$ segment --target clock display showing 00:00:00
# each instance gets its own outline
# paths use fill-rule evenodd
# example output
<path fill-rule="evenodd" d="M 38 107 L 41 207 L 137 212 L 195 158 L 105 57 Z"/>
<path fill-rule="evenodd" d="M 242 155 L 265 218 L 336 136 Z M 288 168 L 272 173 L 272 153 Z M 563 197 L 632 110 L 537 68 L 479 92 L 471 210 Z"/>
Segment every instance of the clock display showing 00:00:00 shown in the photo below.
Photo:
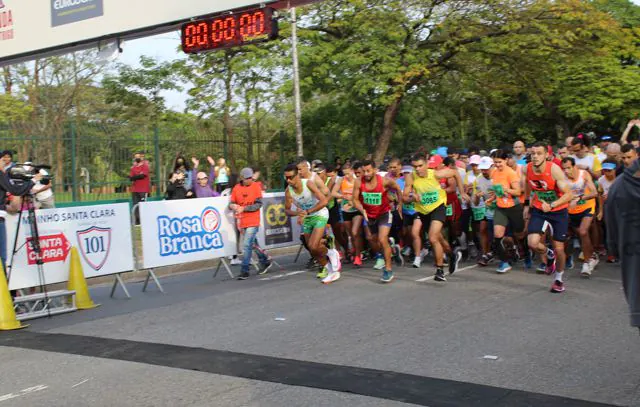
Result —
<path fill-rule="evenodd" d="M 278 33 L 277 21 L 273 19 L 273 9 L 269 8 L 256 10 L 191 22 L 182 26 L 182 48 L 185 53 L 195 53 L 244 45 L 276 38 Z"/>

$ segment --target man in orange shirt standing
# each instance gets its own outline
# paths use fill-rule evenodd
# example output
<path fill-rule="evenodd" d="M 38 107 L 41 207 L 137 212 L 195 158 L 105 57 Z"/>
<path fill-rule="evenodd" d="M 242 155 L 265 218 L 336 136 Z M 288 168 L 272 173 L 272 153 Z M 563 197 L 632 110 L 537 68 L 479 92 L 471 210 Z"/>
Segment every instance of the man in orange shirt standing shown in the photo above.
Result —
<path fill-rule="evenodd" d="M 234 212 L 238 221 L 238 227 L 241 233 L 244 237 L 243 244 L 243 258 L 239 280 L 246 280 L 249 276 L 249 271 L 253 250 L 260 224 L 260 210 L 262 206 L 262 189 L 260 183 L 255 182 L 253 177 L 254 173 L 251 168 L 243 168 L 240 173 L 240 181 L 233 189 L 231 195 L 229 208 Z M 259 250 L 256 251 L 261 265 L 258 273 L 260 275 L 267 273 L 271 263 L 266 255 Z"/>

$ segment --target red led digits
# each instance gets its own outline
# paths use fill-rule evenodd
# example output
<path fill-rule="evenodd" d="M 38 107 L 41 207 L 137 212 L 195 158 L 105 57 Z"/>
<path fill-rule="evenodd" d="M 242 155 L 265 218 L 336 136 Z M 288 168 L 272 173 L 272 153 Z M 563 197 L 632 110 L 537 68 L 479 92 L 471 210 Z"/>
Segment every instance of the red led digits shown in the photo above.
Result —
<path fill-rule="evenodd" d="M 182 26 L 182 48 L 185 53 L 196 53 L 244 45 L 273 39 L 277 37 L 278 29 L 277 21 L 273 19 L 273 9 L 268 8 L 258 10 L 248 11 L 236 14 L 230 14 L 187 23 Z"/>

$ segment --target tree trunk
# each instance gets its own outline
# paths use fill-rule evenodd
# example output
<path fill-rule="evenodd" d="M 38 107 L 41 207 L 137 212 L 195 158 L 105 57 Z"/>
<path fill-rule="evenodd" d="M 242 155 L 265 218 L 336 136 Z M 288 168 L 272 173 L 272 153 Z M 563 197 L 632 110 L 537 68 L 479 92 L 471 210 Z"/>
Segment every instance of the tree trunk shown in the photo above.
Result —
<path fill-rule="evenodd" d="M 227 135 L 228 151 L 229 157 L 224 157 L 229 163 L 231 168 L 234 173 L 236 172 L 236 161 L 234 151 L 234 145 L 233 126 L 231 116 L 231 110 L 233 94 L 232 83 L 232 77 L 233 73 L 230 66 L 232 57 L 227 57 L 227 71 L 225 79 L 225 91 L 226 95 L 224 107 L 223 120 L 223 124 Z"/>
<path fill-rule="evenodd" d="M 6 66 L 8 67 L 3 67 L 3 83 L 6 95 L 10 95 L 12 94 L 12 90 L 13 82 L 11 74 L 10 67 Z"/>
<path fill-rule="evenodd" d="M 389 147 L 390 142 L 395 128 L 396 120 L 403 97 L 404 96 L 398 96 L 393 102 L 386 107 L 383 120 L 381 132 L 376 142 L 373 158 L 377 165 L 383 164 L 382 163 Z"/>

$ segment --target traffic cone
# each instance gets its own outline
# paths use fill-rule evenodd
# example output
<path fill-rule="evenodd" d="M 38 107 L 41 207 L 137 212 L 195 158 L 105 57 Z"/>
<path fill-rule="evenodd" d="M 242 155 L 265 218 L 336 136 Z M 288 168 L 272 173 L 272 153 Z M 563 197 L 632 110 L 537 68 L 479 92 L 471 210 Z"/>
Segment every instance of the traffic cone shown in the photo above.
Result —
<path fill-rule="evenodd" d="M 76 307 L 81 310 L 84 309 L 91 309 L 100 305 L 94 303 L 91 299 L 82 267 L 79 255 L 76 247 L 71 247 L 71 257 L 69 277 L 67 288 L 70 291 L 75 291 Z"/>
<path fill-rule="evenodd" d="M 2 263 L 0 260 L 0 330 L 12 330 L 21 329 L 26 327 L 29 325 L 23 325 L 16 317 L 13 301 L 10 294 Z"/>

